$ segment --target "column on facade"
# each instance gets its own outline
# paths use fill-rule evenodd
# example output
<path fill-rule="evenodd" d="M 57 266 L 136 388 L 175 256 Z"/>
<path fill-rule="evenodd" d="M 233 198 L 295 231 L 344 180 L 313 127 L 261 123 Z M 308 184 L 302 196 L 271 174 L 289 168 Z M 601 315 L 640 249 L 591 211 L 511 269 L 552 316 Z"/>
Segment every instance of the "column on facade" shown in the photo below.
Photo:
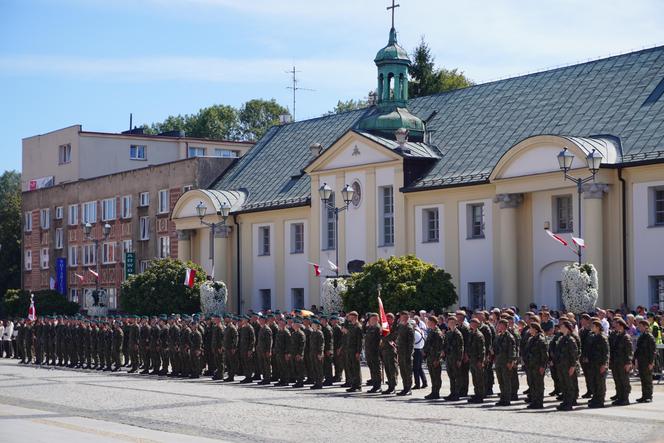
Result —
<path fill-rule="evenodd" d="M 214 280 L 228 282 L 229 275 L 228 274 L 228 265 L 230 258 L 229 256 L 231 252 L 229 246 L 229 234 L 230 228 L 226 226 L 222 226 L 217 228 L 215 235 L 214 242 Z"/>
<path fill-rule="evenodd" d="M 499 204 L 500 209 L 499 214 L 499 249 L 498 268 L 500 275 L 499 281 L 500 281 L 499 291 L 494 302 L 496 305 L 511 306 L 518 304 L 518 227 L 517 210 L 523 199 L 523 194 L 497 194 L 494 199 L 494 202 Z"/>
<path fill-rule="evenodd" d="M 601 288 L 602 279 L 604 278 L 603 255 L 603 196 L 608 190 L 608 185 L 601 183 L 588 183 L 583 186 L 583 227 L 582 237 L 584 238 L 586 246 L 583 250 L 584 255 L 583 261 L 594 265 L 598 272 L 599 290 L 600 297 L 602 293 Z M 602 303 L 601 299 L 598 304 Z"/>
<path fill-rule="evenodd" d="M 183 261 L 187 261 L 191 260 L 191 230 L 177 230 L 178 252 L 178 259 Z"/>

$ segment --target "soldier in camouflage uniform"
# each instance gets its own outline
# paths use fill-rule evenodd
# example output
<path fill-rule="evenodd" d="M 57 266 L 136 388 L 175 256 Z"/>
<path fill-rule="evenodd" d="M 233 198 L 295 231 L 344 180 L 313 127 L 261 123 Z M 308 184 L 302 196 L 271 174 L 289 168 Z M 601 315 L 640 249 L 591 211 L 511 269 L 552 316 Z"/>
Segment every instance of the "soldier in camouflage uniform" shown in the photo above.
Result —
<path fill-rule="evenodd" d="M 516 343 L 513 335 L 508 330 L 509 323 L 507 319 L 502 319 L 498 322 L 497 331 L 497 335 L 494 344 L 495 365 L 497 378 L 500 388 L 500 399 L 495 406 L 510 406 L 512 397 L 512 370 L 515 364 L 516 358 Z"/>
<path fill-rule="evenodd" d="M 572 324 L 568 321 L 562 321 L 561 326 L 561 333 L 563 334 L 558 343 L 556 349 L 556 366 L 562 390 L 562 402 L 556 409 L 566 411 L 572 410 L 575 402 L 575 392 L 574 383 L 572 379 L 577 376 L 576 367 L 579 355 L 577 343 L 572 334 Z"/>
<path fill-rule="evenodd" d="M 192 320 L 191 328 L 191 332 L 189 336 L 190 360 L 190 372 L 189 377 L 194 379 L 201 377 L 204 354 L 203 356 L 203 337 L 199 323 L 199 318 L 195 315 Z"/>
<path fill-rule="evenodd" d="M 180 334 L 180 377 L 188 377 L 192 374 L 191 367 L 191 335 L 192 333 L 191 326 L 188 321 L 190 319 L 184 316 Z"/>
<path fill-rule="evenodd" d="M 158 322 L 157 318 L 153 316 L 150 332 L 150 366 L 149 366 L 151 370 L 150 374 L 155 375 L 159 375 L 161 368 L 161 329 Z"/>
<path fill-rule="evenodd" d="M 171 376 L 180 376 L 182 366 L 180 345 L 181 341 L 181 327 L 176 316 L 172 315 L 169 319 L 169 336 L 168 340 L 170 356 L 169 357 L 171 368 Z"/>
<path fill-rule="evenodd" d="M 365 328 L 364 341 L 364 349 L 366 362 L 370 372 L 370 381 L 372 388 L 368 393 L 375 393 L 381 391 L 382 377 L 380 354 L 381 329 L 378 323 L 378 313 L 368 313 L 368 322 Z"/>
<path fill-rule="evenodd" d="M 275 314 L 271 316 L 268 316 L 267 323 L 272 332 L 272 342 L 271 365 L 271 371 L 272 377 L 270 381 L 273 382 L 278 382 L 280 378 L 279 371 L 280 366 L 277 357 L 275 350 L 276 340 L 277 335 L 279 332 L 279 328 L 277 322 L 276 316 L 281 314 Z"/>
<path fill-rule="evenodd" d="M 238 350 L 244 377 L 240 384 L 252 383 L 253 379 L 254 371 L 253 365 L 254 361 L 255 333 L 253 326 L 249 322 L 248 316 L 242 316 L 240 322 L 240 327 L 238 333 Z"/>
<path fill-rule="evenodd" d="M 214 359 L 214 372 L 212 375 L 212 380 L 222 380 L 224 371 L 223 354 L 223 327 L 220 320 L 220 316 L 216 314 L 212 314 L 212 324 L 209 329 L 210 339 L 210 350 L 212 354 L 212 358 Z"/>
<path fill-rule="evenodd" d="M 260 327 L 257 338 L 256 347 L 256 354 L 259 371 L 262 380 L 258 385 L 269 385 L 272 379 L 271 362 L 272 357 L 273 337 L 272 330 L 267 323 L 267 318 L 263 316 L 258 318 L 258 323 Z M 273 315 L 269 314 L 268 317 Z"/>
<path fill-rule="evenodd" d="M 427 320 L 428 331 L 426 337 L 423 349 L 423 354 L 426 359 L 427 365 L 431 380 L 431 392 L 424 397 L 428 400 L 439 399 L 442 383 L 441 372 L 442 374 L 441 361 L 443 350 L 443 339 L 442 334 L 438 326 L 438 319 L 434 316 L 430 316 Z"/>
<path fill-rule="evenodd" d="M 626 333 L 627 325 L 625 321 L 621 318 L 617 318 L 614 322 L 614 328 L 615 330 L 613 340 L 609 340 L 612 345 L 610 353 L 611 371 L 614 379 L 616 390 L 616 397 L 612 404 L 616 406 L 624 406 L 629 405 L 629 395 L 631 391 L 630 378 L 629 378 L 632 367 L 633 353 L 631 340 Z"/>
<path fill-rule="evenodd" d="M 315 390 L 323 388 L 324 374 L 323 364 L 324 356 L 325 339 L 321 327 L 320 321 L 316 319 L 311 320 L 312 328 L 309 338 L 309 349 L 311 364 L 310 370 L 312 371 L 311 378 L 314 384 L 309 388 Z"/>
<path fill-rule="evenodd" d="M 343 342 L 343 332 L 339 323 L 339 319 L 335 314 L 330 319 L 330 323 L 333 333 L 333 346 L 335 354 L 334 357 L 334 375 L 333 382 L 339 382 L 342 380 L 344 368 L 344 355 L 342 346 Z"/>
<path fill-rule="evenodd" d="M 653 390 L 653 371 L 655 363 L 656 351 L 656 342 L 654 337 L 651 332 L 650 325 L 647 320 L 641 320 L 638 325 L 640 333 L 637 342 L 636 349 L 634 353 L 634 358 L 639 374 L 642 390 L 642 396 L 635 401 L 642 403 L 652 402 Z"/>
<path fill-rule="evenodd" d="M 333 386 L 333 369 L 334 353 L 333 330 L 329 324 L 327 315 L 321 315 L 319 319 L 324 338 L 324 352 L 323 363 L 324 379 L 323 386 Z"/>
<path fill-rule="evenodd" d="M 461 388 L 459 375 L 462 370 L 462 363 L 464 352 L 464 342 L 462 333 L 457 329 L 458 323 L 456 316 L 448 316 L 448 331 L 445 336 L 444 345 L 444 356 L 446 363 L 446 368 L 450 383 L 450 394 L 443 398 L 448 401 L 458 401 L 460 398 Z"/>
<path fill-rule="evenodd" d="M 468 395 L 470 362 L 467 347 L 468 349 L 469 335 L 470 331 L 468 326 L 465 324 L 466 316 L 466 311 L 460 310 L 455 313 L 457 321 L 457 328 L 462 335 L 464 346 L 464 351 L 461 366 L 457 375 L 458 379 L 459 393 L 459 397 L 465 397 Z"/>
<path fill-rule="evenodd" d="M 118 371 L 124 364 L 124 353 L 123 349 L 124 341 L 124 332 L 121 324 L 119 320 L 116 320 L 114 323 L 112 345 L 112 358 L 114 366 L 113 371 Z"/>
<path fill-rule="evenodd" d="M 590 377 L 589 377 L 591 385 L 590 389 L 593 395 L 588 404 L 589 408 L 604 408 L 606 389 L 606 379 L 609 360 L 609 345 L 607 337 L 603 334 L 603 328 L 601 323 L 598 319 L 592 321 L 592 331 L 589 337 L 587 356 L 589 360 L 587 365 Z"/>
<path fill-rule="evenodd" d="M 167 322 L 167 317 L 165 314 L 161 314 L 159 323 L 160 325 L 160 334 L 159 338 L 160 348 L 160 359 L 161 367 L 159 371 L 159 375 L 167 375 L 169 371 L 170 352 L 169 347 L 169 331 L 170 327 Z"/>
<path fill-rule="evenodd" d="M 470 323 L 470 327 L 468 335 L 468 342 L 464 349 L 469 358 L 469 366 L 472 377 L 472 381 L 474 389 L 474 395 L 468 399 L 468 403 L 482 403 L 486 395 L 485 390 L 485 380 L 484 365 L 486 357 L 486 351 L 485 347 L 484 336 L 479 330 L 481 322 L 478 318 L 473 318 Z"/>
<path fill-rule="evenodd" d="M 304 361 L 305 355 L 306 336 L 302 327 L 302 320 L 298 318 L 293 321 L 293 330 L 291 334 L 289 353 L 293 361 L 293 365 L 295 382 L 292 387 L 295 388 L 299 388 L 304 387 L 305 365 Z"/>
<path fill-rule="evenodd" d="M 225 319 L 226 327 L 224 330 L 223 342 L 224 354 L 224 361 L 228 375 L 224 382 L 232 382 L 238 370 L 238 351 L 239 337 L 237 328 L 231 317 L 227 316 Z"/>
<path fill-rule="evenodd" d="M 291 375 L 290 374 L 290 345 L 291 335 L 289 330 L 287 327 L 287 322 L 285 318 L 280 317 L 278 323 L 279 330 L 276 337 L 274 351 L 278 359 L 280 380 L 276 384 L 276 386 L 288 386 Z"/>
<path fill-rule="evenodd" d="M 388 386 L 388 390 L 384 390 L 380 393 L 386 395 L 392 394 L 395 390 L 399 376 L 398 369 L 397 352 L 396 343 L 398 324 L 396 323 L 394 315 L 391 313 L 387 314 L 388 325 L 390 325 L 390 330 L 388 334 L 382 336 L 380 345 L 381 357 L 385 371 L 386 381 Z"/>
<path fill-rule="evenodd" d="M 413 379 L 412 369 L 413 365 L 414 339 L 414 329 L 409 320 L 409 313 L 403 310 L 400 314 L 400 323 L 398 327 L 396 340 L 398 361 L 403 387 L 403 389 L 396 395 L 403 396 L 411 395 L 411 391 Z"/>
<path fill-rule="evenodd" d="M 128 336 L 127 339 L 128 353 L 130 361 L 130 368 L 129 373 L 134 373 L 138 371 L 140 362 L 139 359 L 139 347 L 140 327 L 137 320 L 137 316 L 134 316 L 128 320 L 127 328 L 127 332 Z"/>
<path fill-rule="evenodd" d="M 528 371 L 529 390 L 528 397 L 530 401 L 529 409 L 543 409 L 544 387 L 544 377 L 548 360 L 548 351 L 547 347 L 540 324 L 536 322 L 531 322 L 529 330 L 530 338 L 526 344 L 527 352 L 526 370 Z"/>

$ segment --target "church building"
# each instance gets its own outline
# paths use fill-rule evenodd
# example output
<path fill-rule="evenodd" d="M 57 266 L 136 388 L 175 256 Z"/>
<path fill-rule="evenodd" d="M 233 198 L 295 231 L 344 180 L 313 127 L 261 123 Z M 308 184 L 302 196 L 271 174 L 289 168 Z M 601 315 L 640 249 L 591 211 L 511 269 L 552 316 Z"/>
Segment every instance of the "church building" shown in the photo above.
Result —
<path fill-rule="evenodd" d="M 229 287 L 229 308 L 236 311 L 271 308 L 290 309 L 319 305 L 322 283 L 337 263 L 342 276 L 380 258 L 413 254 L 451 273 L 461 305 L 473 308 L 512 305 L 526 308 L 530 302 L 561 309 L 561 270 L 578 257 L 573 251 L 550 238 L 549 231 L 573 246 L 571 236 L 584 238 L 583 261 L 595 264 L 599 277 L 599 306 L 609 307 L 664 304 L 664 56 L 664 46 L 413 99 L 408 97 L 408 70 L 411 60 L 391 27 L 387 45 L 376 54 L 377 82 L 375 103 L 367 108 L 272 127 L 255 146 L 235 162 L 207 189 L 188 191 L 177 200 L 172 217 L 178 232 L 178 258 L 196 262 Z M 561 161 L 571 178 L 590 178 L 580 186 L 560 169 Z M 316 277 L 311 263 L 321 264 L 322 276 Z"/>

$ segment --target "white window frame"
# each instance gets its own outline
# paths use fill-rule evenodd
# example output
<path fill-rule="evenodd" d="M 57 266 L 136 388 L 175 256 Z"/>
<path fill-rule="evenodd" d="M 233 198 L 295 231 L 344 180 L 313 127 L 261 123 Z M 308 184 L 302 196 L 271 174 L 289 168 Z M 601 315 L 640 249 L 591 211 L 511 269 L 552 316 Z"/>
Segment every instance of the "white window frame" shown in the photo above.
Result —
<path fill-rule="evenodd" d="M 150 193 L 148 192 L 141 192 L 139 195 L 139 207 L 148 207 L 150 203 Z"/>
<path fill-rule="evenodd" d="M 79 207 L 78 203 L 73 205 L 69 205 L 68 208 L 68 225 L 70 226 L 74 226 L 78 225 L 79 215 Z"/>
<path fill-rule="evenodd" d="M 191 185 L 184 185 L 182 188 L 182 192 L 183 194 L 193 189 L 193 185 L 189 184 Z"/>
<path fill-rule="evenodd" d="M 41 248 L 40 251 L 40 268 L 43 269 L 49 269 L 49 261 L 50 263 L 49 256 L 49 248 L 47 247 L 45 248 Z"/>
<path fill-rule="evenodd" d="M 189 158 L 200 157 L 205 157 L 207 151 L 205 147 L 189 147 L 188 150 L 188 156 Z"/>
<path fill-rule="evenodd" d="M 63 249 L 64 243 L 64 229 L 62 228 L 56 228 L 55 233 L 55 250 L 59 250 Z"/>
<path fill-rule="evenodd" d="M 124 219 L 131 219 L 132 215 L 132 195 L 126 195 L 121 197 L 121 218 Z"/>
<path fill-rule="evenodd" d="M 63 218 L 63 207 L 61 206 L 59 206 L 55 208 L 55 219 L 58 220 L 62 220 Z"/>
<path fill-rule="evenodd" d="M 163 189 L 158 191 L 158 214 L 164 214 L 169 212 L 170 207 L 169 203 L 170 193 L 168 189 Z"/>
<path fill-rule="evenodd" d="M 440 219 L 439 208 L 424 208 L 422 211 L 422 222 L 423 224 L 422 229 L 423 237 L 422 239 L 423 243 L 436 243 L 440 241 Z"/>
<path fill-rule="evenodd" d="M 215 148 L 214 151 L 214 155 L 215 157 L 226 158 L 236 158 L 238 157 L 237 152 L 229 149 L 221 148 Z"/>
<path fill-rule="evenodd" d="M 147 146 L 145 145 L 132 144 L 129 149 L 130 153 L 130 160 L 143 161 L 147 161 Z"/>
<path fill-rule="evenodd" d="M 395 240 L 394 211 L 394 189 L 392 185 L 380 186 L 378 196 L 379 194 L 380 215 L 379 220 L 380 236 L 379 247 L 393 246 Z"/>
<path fill-rule="evenodd" d="M 83 209 L 82 224 L 86 224 L 88 223 L 93 224 L 97 222 L 97 201 L 91 201 L 83 203 Z"/>
<path fill-rule="evenodd" d="M 87 266 L 96 265 L 96 249 L 94 244 L 84 244 L 83 247 L 83 266 Z"/>
<path fill-rule="evenodd" d="M 116 219 L 117 199 L 114 197 L 102 200 L 102 221 L 111 221 Z"/>
<path fill-rule="evenodd" d="M 324 203 L 322 206 L 322 218 L 321 216 L 322 224 L 321 230 L 322 236 L 322 250 L 334 250 L 336 246 L 336 221 L 334 208 L 335 204 L 335 193 L 332 192 L 326 206 Z"/>
<path fill-rule="evenodd" d="M 68 248 L 68 255 L 67 259 L 68 261 L 69 267 L 78 267 L 79 265 L 79 246 L 77 245 L 70 245 Z"/>
<path fill-rule="evenodd" d="M 31 271 L 32 269 L 32 253 L 31 249 L 26 249 L 25 252 L 24 258 L 24 262 L 25 270 L 27 271 Z"/>
<path fill-rule="evenodd" d="M 169 258 L 170 256 L 170 236 L 161 236 L 160 235 L 158 244 L 159 248 L 159 255 L 158 255 L 160 259 Z"/>
<path fill-rule="evenodd" d="M 485 223 L 486 217 L 485 210 L 485 206 L 483 202 L 476 203 L 469 203 L 466 205 L 467 211 L 467 239 L 481 239 L 485 238 Z M 480 232 L 476 234 L 474 229 L 476 225 L 475 215 L 478 215 L 474 212 L 481 209 L 479 226 L 480 228 Z"/>
<path fill-rule="evenodd" d="M 657 194 L 661 192 L 664 196 L 664 186 L 656 186 L 649 188 L 648 192 L 649 198 L 649 227 L 664 227 L 664 204 L 664 200 L 659 199 Z M 663 207 L 658 210 L 658 203 L 662 203 Z M 661 217 L 659 221 L 657 217 Z"/>
<path fill-rule="evenodd" d="M 140 260 L 139 265 L 139 273 L 143 273 L 144 272 L 151 267 L 151 261 L 149 260 Z"/>
<path fill-rule="evenodd" d="M 126 253 L 134 252 L 133 251 L 133 240 L 131 239 L 124 239 L 126 240 L 122 240 L 122 261 L 124 261 L 126 257 Z"/>
<path fill-rule="evenodd" d="M 78 288 L 70 288 L 69 291 L 69 300 L 72 302 L 79 303 L 79 292 L 80 292 Z"/>
<path fill-rule="evenodd" d="M 270 226 L 260 226 L 258 229 L 258 256 L 270 256 L 271 250 L 271 244 L 270 246 L 271 239 Z"/>
<path fill-rule="evenodd" d="M 145 241 L 150 239 L 150 217 L 146 216 L 144 216 L 139 218 L 139 240 L 144 241 Z"/>
<path fill-rule="evenodd" d="M 290 254 L 299 254 L 304 253 L 305 241 L 305 232 L 304 223 L 300 222 L 295 223 L 291 223 L 290 228 Z"/>
<path fill-rule="evenodd" d="M 116 246 L 115 242 L 104 242 L 102 245 L 102 264 L 110 264 L 116 262 L 115 253 Z"/>
<path fill-rule="evenodd" d="M 58 147 L 58 159 L 59 165 L 62 165 L 71 163 L 71 144 L 63 144 Z"/>
<path fill-rule="evenodd" d="M 27 232 L 31 232 L 32 230 L 32 219 L 33 221 L 32 212 L 34 211 L 26 211 L 24 217 L 24 231 Z"/>
<path fill-rule="evenodd" d="M 553 209 L 554 233 L 573 233 L 574 225 L 574 202 L 573 197 L 570 193 L 565 195 L 557 195 L 552 197 L 553 201 L 552 203 Z M 568 202 L 569 206 L 568 208 L 563 208 L 561 204 L 564 201 Z M 562 219 L 566 217 L 566 221 Z"/>
<path fill-rule="evenodd" d="M 44 208 L 40 209 L 40 228 L 46 230 L 50 229 L 50 208 Z"/>
<path fill-rule="evenodd" d="M 114 310 L 112 309 L 117 309 L 117 292 L 116 288 L 104 288 L 107 294 L 108 302 L 108 308 Z"/>

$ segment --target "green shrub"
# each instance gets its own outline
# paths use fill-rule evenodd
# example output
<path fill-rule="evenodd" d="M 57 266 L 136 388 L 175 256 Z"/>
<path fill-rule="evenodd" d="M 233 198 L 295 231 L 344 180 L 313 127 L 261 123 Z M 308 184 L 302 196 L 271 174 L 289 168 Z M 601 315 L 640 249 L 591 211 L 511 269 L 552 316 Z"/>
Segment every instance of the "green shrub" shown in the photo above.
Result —
<path fill-rule="evenodd" d="M 79 312 L 81 306 L 77 303 L 68 301 L 65 296 L 53 290 L 33 291 L 34 296 L 35 308 L 37 316 L 52 315 L 73 315 Z M 19 289 L 10 289 L 5 294 L 3 300 L 3 306 L 6 317 L 27 317 L 30 304 L 30 292 Z"/>

